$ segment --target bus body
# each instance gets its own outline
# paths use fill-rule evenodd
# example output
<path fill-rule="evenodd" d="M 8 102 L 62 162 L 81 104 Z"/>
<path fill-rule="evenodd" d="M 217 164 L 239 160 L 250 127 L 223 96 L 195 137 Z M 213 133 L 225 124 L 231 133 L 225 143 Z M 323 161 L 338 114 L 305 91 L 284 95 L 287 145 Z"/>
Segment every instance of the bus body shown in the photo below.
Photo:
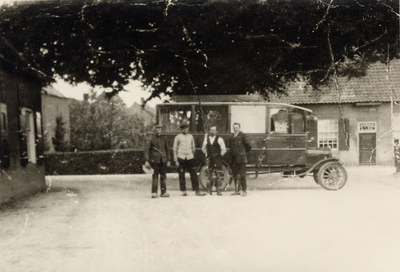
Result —
<path fill-rule="evenodd" d="M 157 105 L 157 123 L 163 126 L 163 133 L 172 148 L 175 136 L 181 132 L 180 125 L 184 121 L 190 124 L 190 133 L 194 136 L 196 148 L 195 160 L 201 175 L 201 169 L 204 165 L 204 155 L 201 150 L 204 139 L 210 125 L 217 125 L 218 136 L 223 138 L 228 148 L 229 140 L 233 134 L 233 124 L 238 122 L 241 126 L 241 131 L 246 134 L 252 148 L 247 154 L 248 160 L 246 167 L 248 172 L 265 173 L 281 172 L 284 176 L 298 176 L 303 177 L 308 174 L 313 174 L 316 182 L 327 189 L 337 190 L 344 186 L 347 175 L 339 160 L 333 157 L 329 148 L 317 148 L 317 119 L 309 109 L 292 105 L 280 103 L 254 102 L 200 102 L 176 102 Z M 339 172 L 342 177 L 339 185 L 337 180 L 334 185 L 324 184 L 324 182 L 334 182 L 330 180 L 323 180 L 327 172 Z M 324 169 L 325 173 L 320 173 L 321 168 L 327 164 L 335 166 Z M 229 167 L 227 163 L 226 168 L 229 173 Z"/>

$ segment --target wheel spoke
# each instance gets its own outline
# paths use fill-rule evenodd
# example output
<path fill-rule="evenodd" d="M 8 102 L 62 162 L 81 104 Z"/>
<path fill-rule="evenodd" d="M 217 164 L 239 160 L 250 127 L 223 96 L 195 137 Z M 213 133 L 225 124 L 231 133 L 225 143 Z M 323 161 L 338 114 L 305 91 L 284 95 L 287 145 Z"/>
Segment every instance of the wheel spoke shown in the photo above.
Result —
<path fill-rule="evenodd" d="M 347 178 L 347 175 L 344 168 L 341 165 L 337 164 L 329 164 L 324 167 L 319 171 L 323 172 L 320 175 L 321 181 L 321 185 L 327 189 L 334 190 L 338 190 L 343 187 L 346 182 Z"/>

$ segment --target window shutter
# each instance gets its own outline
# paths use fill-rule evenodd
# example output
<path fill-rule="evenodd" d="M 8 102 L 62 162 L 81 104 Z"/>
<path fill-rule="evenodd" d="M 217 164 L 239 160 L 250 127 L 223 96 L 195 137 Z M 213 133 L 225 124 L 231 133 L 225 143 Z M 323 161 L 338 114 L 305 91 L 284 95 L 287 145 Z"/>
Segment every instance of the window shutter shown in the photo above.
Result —
<path fill-rule="evenodd" d="M 5 143 L 6 143 L 5 139 L 3 139 L 3 134 L 2 136 L 3 132 L 1 127 L 1 123 L 0 126 L 0 168 L 6 168 L 4 164 L 5 159 L 4 156 L 5 155 L 4 148 Z M 0 113 L 0 118 L 1 116 L 1 111 Z"/>
<path fill-rule="evenodd" d="M 8 134 L 7 113 L 7 107 L 4 103 L 0 103 L 0 168 L 5 169 L 9 168 L 10 164 L 10 153 L 8 141 Z M 0 91 L 1 89 L 1 83 L 0 85 Z"/>
<path fill-rule="evenodd" d="M 35 136 L 36 150 L 37 162 L 38 164 L 42 164 L 44 157 L 44 146 L 43 141 L 42 122 L 41 113 L 39 112 L 35 112 Z"/>
<path fill-rule="evenodd" d="M 340 151 L 349 150 L 350 146 L 350 128 L 349 119 L 346 118 L 342 119 L 342 118 L 338 120 L 339 132 L 339 149 Z"/>
<path fill-rule="evenodd" d="M 23 166 L 27 165 L 28 161 L 27 139 L 27 132 L 26 128 L 27 124 L 26 115 L 25 111 L 21 109 L 20 112 L 20 118 L 19 122 L 20 128 L 19 127 L 20 143 L 20 164 Z"/>
<path fill-rule="evenodd" d="M 9 168 L 10 164 L 10 151 L 8 142 L 6 138 L 1 138 L 0 141 L 1 141 L 0 152 L 0 168 L 5 169 Z"/>

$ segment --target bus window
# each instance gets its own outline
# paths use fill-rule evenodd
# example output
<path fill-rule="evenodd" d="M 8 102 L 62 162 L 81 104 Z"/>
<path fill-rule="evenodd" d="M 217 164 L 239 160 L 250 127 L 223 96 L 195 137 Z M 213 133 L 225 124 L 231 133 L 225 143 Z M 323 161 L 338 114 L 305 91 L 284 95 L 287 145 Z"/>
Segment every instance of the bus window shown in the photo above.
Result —
<path fill-rule="evenodd" d="M 202 133 L 206 132 L 211 124 L 216 125 L 218 132 L 225 133 L 229 132 L 228 117 L 228 106 L 196 106 L 195 109 L 196 114 L 195 118 L 195 122 L 194 132 Z"/>
<path fill-rule="evenodd" d="M 176 106 L 173 105 L 169 106 L 161 106 L 160 109 L 160 118 L 159 120 L 164 129 L 165 132 L 181 132 L 180 125 L 184 120 L 190 125 L 191 121 L 191 106 Z"/>
<path fill-rule="evenodd" d="M 266 105 L 231 105 L 231 132 L 233 132 L 232 124 L 239 123 L 241 126 L 241 130 L 247 133 L 266 133 Z"/>
<path fill-rule="evenodd" d="M 305 131 L 304 120 L 303 116 L 303 112 L 299 111 L 293 111 L 291 114 L 291 133 L 295 133 L 293 134 L 300 133 L 304 133 Z"/>
<path fill-rule="evenodd" d="M 270 125 L 270 131 L 276 133 L 289 133 L 289 128 L 288 123 L 289 125 L 288 118 L 289 117 L 288 110 L 285 108 L 270 108 L 270 116 L 271 120 Z"/>

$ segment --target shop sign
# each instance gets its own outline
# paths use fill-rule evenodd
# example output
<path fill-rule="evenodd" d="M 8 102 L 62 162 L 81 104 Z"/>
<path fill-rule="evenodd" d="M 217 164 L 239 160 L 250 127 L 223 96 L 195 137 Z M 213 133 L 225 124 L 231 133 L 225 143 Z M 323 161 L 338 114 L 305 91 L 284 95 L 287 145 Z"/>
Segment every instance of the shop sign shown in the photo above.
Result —
<path fill-rule="evenodd" d="M 359 124 L 359 132 L 376 132 L 376 122 L 362 122 L 360 123 Z"/>

